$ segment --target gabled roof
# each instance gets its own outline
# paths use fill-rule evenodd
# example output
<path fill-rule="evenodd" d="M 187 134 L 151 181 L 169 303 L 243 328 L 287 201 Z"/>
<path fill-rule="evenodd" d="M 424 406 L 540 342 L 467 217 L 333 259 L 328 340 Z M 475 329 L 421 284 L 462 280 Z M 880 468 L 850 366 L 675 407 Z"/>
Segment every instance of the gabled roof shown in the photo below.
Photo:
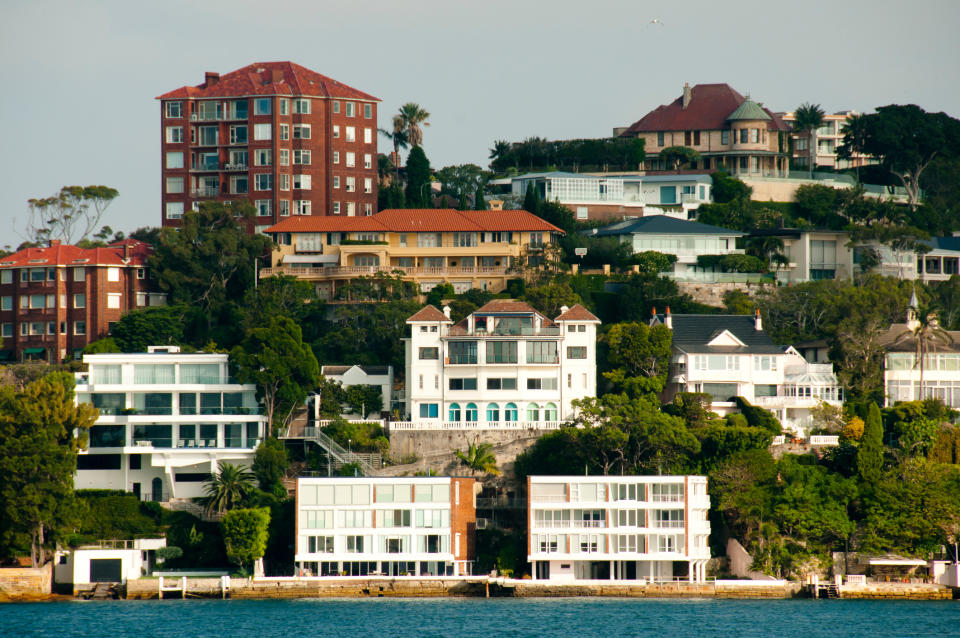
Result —
<path fill-rule="evenodd" d="M 671 318 L 673 327 L 672 345 L 684 353 L 719 354 L 784 354 L 784 347 L 775 345 L 767 332 L 756 329 L 754 316 L 745 315 L 715 315 L 673 314 Z M 736 337 L 745 346 L 713 346 L 707 345 L 723 332 L 728 332 Z M 665 316 L 661 314 L 656 316 L 650 323 L 662 324 Z"/>
<path fill-rule="evenodd" d="M 495 299 L 488 302 L 476 310 L 473 314 L 498 313 L 533 313 L 540 314 L 537 310 L 525 302 L 508 299 Z"/>
<path fill-rule="evenodd" d="M 356 365 L 333 365 L 321 366 L 321 374 L 324 376 L 341 376 L 354 368 L 358 369 L 368 376 L 380 376 L 389 374 L 389 366 Z"/>
<path fill-rule="evenodd" d="M 414 322 L 445 322 L 452 323 L 452 321 L 433 305 L 428 305 L 407 319 L 407 323 Z"/>
<path fill-rule="evenodd" d="M 326 232 L 444 232 L 523 231 L 564 233 L 561 229 L 524 210 L 480 211 L 460 211 L 453 209 L 387 209 L 370 216 L 356 217 L 334 216 L 291 216 L 266 229 L 269 233 L 280 232 L 303 233 Z"/>
<path fill-rule="evenodd" d="M 725 83 L 718 84 L 699 84 L 692 87 L 690 101 L 686 109 L 683 108 L 683 99 L 682 95 L 668 105 L 661 105 L 630 126 L 621 136 L 631 137 L 644 132 L 697 130 L 722 130 L 728 128 L 727 121 L 747 99 Z M 757 106 L 768 117 L 767 129 L 789 131 L 790 127 L 772 112 L 764 107 Z"/>
<path fill-rule="evenodd" d="M 917 340 L 911 335 L 912 331 L 906 323 L 898 323 L 890 325 L 887 331 L 878 336 L 878 343 L 886 350 L 890 352 L 898 352 L 917 353 Z M 960 352 L 960 331 L 942 330 L 946 334 L 935 340 L 931 340 L 928 346 L 930 353 L 939 353 L 944 352 L 951 353 Z"/>
<path fill-rule="evenodd" d="M 600 320 L 597 317 L 581 304 L 576 304 L 555 318 L 554 321 L 594 321 L 599 323 Z"/>
<path fill-rule="evenodd" d="M 598 229 L 594 235 L 605 236 L 631 234 L 686 234 L 741 236 L 746 233 L 738 231 L 686 220 L 682 220 L 666 215 L 652 215 L 630 220 L 628 220 Z"/>
<path fill-rule="evenodd" d="M 194 86 L 185 86 L 158 96 L 157 99 L 239 97 L 243 96 L 274 95 L 305 96 L 313 97 L 354 99 L 368 101 L 380 101 L 378 98 L 353 88 L 338 81 L 288 61 L 254 63 L 223 75 L 212 82 L 207 82 Z"/>
<path fill-rule="evenodd" d="M 0 259 L 0 269 L 31 267 L 72 266 L 146 266 L 147 258 L 153 251 L 150 245 L 133 239 L 129 239 L 108 246 L 85 249 L 74 245 L 56 244 L 52 246 L 23 249 Z M 128 260 L 124 260 L 124 246 L 128 246 Z"/>

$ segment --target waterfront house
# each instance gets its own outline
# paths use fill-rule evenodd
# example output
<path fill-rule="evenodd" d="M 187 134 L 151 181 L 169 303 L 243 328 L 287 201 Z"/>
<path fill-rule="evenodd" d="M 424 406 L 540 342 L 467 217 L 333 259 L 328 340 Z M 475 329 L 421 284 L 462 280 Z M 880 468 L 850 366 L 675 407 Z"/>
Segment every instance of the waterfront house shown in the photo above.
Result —
<path fill-rule="evenodd" d="M 475 529 L 476 525 L 474 479 L 451 477 L 329 478 L 299 477 L 296 485 L 295 559 L 299 574 L 307 576 L 461 576 L 471 574 L 475 551 Z"/>
<path fill-rule="evenodd" d="M 329 365 L 321 366 L 321 374 L 326 380 L 337 383 L 344 388 L 359 385 L 374 386 L 380 389 L 382 400 L 382 410 L 386 411 L 391 410 L 394 379 L 393 366 L 388 365 L 384 366 L 358 365 Z M 365 417 L 371 410 L 369 406 L 365 406 L 361 417 Z M 315 411 L 319 410 L 319 402 L 315 402 Z M 319 418 L 319 413 L 315 412 L 315 418 Z M 372 415 L 378 417 L 379 413 Z"/>
<path fill-rule="evenodd" d="M 710 507 L 706 476 L 530 476 L 528 480 L 528 557 L 535 580 L 567 581 L 598 580 L 657 582 L 679 579 L 702 583 L 706 578 L 706 565 L 710 557 L 709 541 L 710 525 L 707 515 Z"/>
<path fill-rule="evenodd" d="M 229 376 L 228 354 L 199 352 L 183 354 L 178 346 L 150 346 L 147 353 L 101 354 L 83 355 L 88 372 L 76 373 L 76 402 L 91 404 L 99 410 L 99 417 L 90 429 L 88 447 L 79 453 L 75 481 L 77 489 L 108 489 L 132 492 L 143 500 L 160 501 L 204 496 L 203 482 L 216 471 L 220 462 L 244 465 L 252 465 L 255 449 L 265 435 L 266 419 L 258 405 L 255 384 L 239 384 Z"/>

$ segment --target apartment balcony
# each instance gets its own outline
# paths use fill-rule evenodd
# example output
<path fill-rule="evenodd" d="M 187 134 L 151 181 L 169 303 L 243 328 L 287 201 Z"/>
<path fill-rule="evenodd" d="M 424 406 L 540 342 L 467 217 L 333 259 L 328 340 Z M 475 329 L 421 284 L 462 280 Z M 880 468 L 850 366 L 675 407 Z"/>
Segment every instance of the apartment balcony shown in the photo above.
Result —
<path fill-rule="evenodd" d="M 435 420 L 423 420 L 419 421 L 394 421 L 387 424 L 387 431 L 416 431 L 455 430 L 557 430 L 565 423 L 560 421 L 512 421 L 488 422 L 479 421 L 475 422 L 464 421 L 450 422 Z"/>
<path fill-rule="evenodd" d="M 834 406 L 841 406 L 844 401 L 832 398 L 826 398 L 815 396 L 808 397 L 788 396 L 770 396 L 766 397 L 755 397 L 753 404 L 767 409 L 800 408 L 813 408 L 819 405 L 821 401 Z"/>
<path fill-rule="evenodd" d="M 438 277 L 443 278 L 466 277 L 504 276 L 509 272 L 507 267 L 485 267 L 463 268 L 435 267 L 366 266 L 342 266 L 320 267 L 282 266 L 260 269 L 260 277 L 266 277 L 280 275 L 285 275 L 308 279 L 343 279 L 364 276 L 372 276 L 379 273 L 388 274 L 401 274 L 408 277 Z"/>
<path fill-rule="evenodd" d="M 218 187 L 204 187 L 200 188 L 191 189 L 191 196 L 196 197 L 217 197 L 220 195 L 220 191 Z"/>

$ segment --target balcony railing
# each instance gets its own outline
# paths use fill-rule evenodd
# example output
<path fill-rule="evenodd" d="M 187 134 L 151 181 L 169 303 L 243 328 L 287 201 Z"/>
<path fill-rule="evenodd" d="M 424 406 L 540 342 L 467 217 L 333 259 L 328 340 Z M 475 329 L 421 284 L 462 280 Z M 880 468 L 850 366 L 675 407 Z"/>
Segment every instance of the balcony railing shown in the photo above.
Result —
<path fill-rule="evenodd" d="M 191 195 L 194 197 L 215 197 L 219 196 L 219 188 L 215 187 L 205 187 L 201 188 L 191 189 Z"/>
<path fill-rule="evenodd" d="M 557 430 L 565 423 L 560 421 L 534 421 L 470 422 L 466 421 L 450 422 L 435 420 L 423 420 L 421 421 L 395 421 L 388 424 L 387 431 L 407 431 L 414 430 L 419 431 L 444 430 Z"/>
<path fill-rule="evenodd" d="M 371 266 L 351 266 L 307 267 L 282 265 L 277 267 L 260 269 L 260 277 L 266 277 L 280 275 L 286 275 L 300 277 L 312 277 L 329 278 L 363 276 L 370 276 L 380 273 L 388 274 L 399 273 L 408 276 L 432 276 L 445 277 L 468 276 L 501 276 L 507 274 L 507 267 L 481 267 L 465 268 L 429 267 Z"/>

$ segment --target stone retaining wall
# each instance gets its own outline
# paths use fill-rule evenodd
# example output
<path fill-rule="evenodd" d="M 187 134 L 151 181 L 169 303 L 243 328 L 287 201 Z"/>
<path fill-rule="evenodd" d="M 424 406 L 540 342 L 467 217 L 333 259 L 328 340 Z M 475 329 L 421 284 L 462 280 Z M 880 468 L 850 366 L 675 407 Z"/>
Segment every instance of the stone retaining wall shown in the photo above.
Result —
<path fill-rule="evenodd" d="M 49 566 L 40 568 L 0 568 L 0 601 L 31 600 L 47 598 L 52 592 L 52 568 Z"/>

